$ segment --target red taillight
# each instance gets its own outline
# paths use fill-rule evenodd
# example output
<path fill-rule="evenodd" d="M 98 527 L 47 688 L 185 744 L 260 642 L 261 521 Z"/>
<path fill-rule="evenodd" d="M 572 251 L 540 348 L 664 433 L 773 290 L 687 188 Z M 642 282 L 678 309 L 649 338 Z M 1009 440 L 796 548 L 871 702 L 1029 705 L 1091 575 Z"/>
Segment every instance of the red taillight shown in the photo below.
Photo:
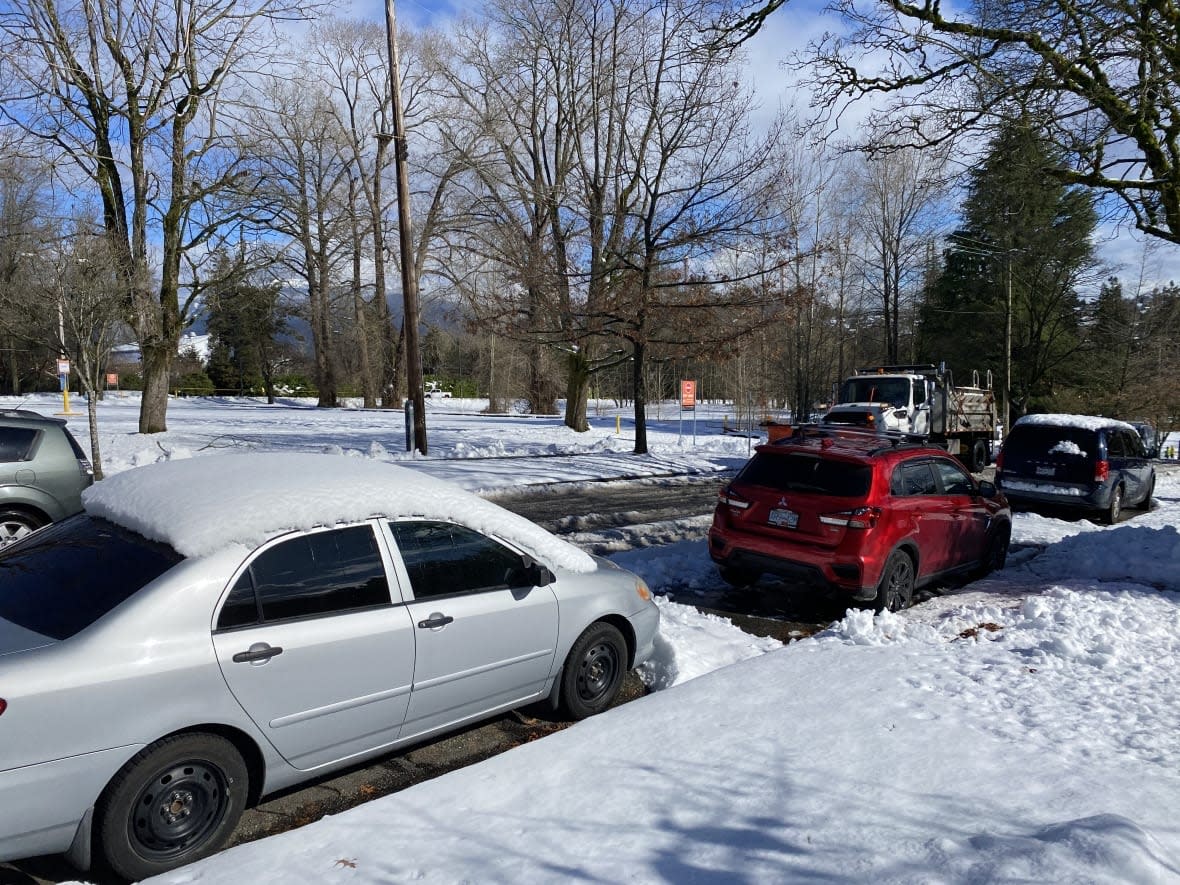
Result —
<path fill-rule="evenodd" d="M 728 487 L 723 487 L 719 493 L 719 502 L 739 510 L 743 510 L 748 509 L 752 503 Z"/>
<path fill-rule="evenodd" d="M 0 698 L 0 716 L 4 713 L 7 707 L 7 703 L 5 699 Z"/>
<path fill-rule="evenodd" d="M 1107 479 L 1109 475 L 1109 462 L 1106 460 L 1099 460 L 1095 462 L 1094 481 L 1097 482 L 1101 482 Z"/>
<path fill-rule="evenodd" d="M 996 473 L 1001 472 L 1003 468 L 1003 451 L 1001 450 L 996 454 L 995 461 L 995 469 Z"/>
<path fill-rule="evenodd" d="M 863 529 L 874 528 L 881 513 L 881 508 L 871 507 L 862 507 L 854 510 L 838 512 L 820 515 L 819 520 L 823 525 L 840 526 L 850 528 Z"/>

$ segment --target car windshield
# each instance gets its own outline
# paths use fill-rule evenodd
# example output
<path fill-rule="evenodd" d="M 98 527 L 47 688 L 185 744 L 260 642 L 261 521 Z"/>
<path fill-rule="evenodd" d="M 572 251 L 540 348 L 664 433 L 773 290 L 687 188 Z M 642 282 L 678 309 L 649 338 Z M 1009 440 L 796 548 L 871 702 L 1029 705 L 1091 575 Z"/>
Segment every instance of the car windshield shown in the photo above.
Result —
<path fill-rule="evenodd" d="M 805 454 L 760 454 L 754 456 L 738 476 L 739 481 L 780 491 L 791 491 L 842 497 L 862 497 L 868 493 L 871 479 L 871 466 L 827 459 Z"/>
<path fill-rule="evenodd" d="M 42 529 L 0 553 L 0 618 L 56 640 L 67 639 L 90 625 L 183 559 L 171 547 L 151 541 L 102 519 L 82 514 Z"/>
<path fill-rule="evenodd" d="M 881 377 L 864 377 L 847 379 L 841 387 L 840 401 L 844 403 L 865 402 L 886 402 L 898 408 L 908 407 L 911 386 L 909 379 L 883 376 Z"/>

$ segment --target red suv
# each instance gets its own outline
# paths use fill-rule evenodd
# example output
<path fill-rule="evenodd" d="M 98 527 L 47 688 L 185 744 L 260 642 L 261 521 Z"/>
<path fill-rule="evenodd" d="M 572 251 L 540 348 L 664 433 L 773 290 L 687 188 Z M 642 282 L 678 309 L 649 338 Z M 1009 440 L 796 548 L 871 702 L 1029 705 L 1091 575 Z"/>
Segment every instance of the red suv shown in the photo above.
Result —
<path fill-rule="evenodd" d="M 709 550 L 725 581 L 739 586 L 754 582 L 764 572 L 833 590 L 879 609 L 899 610 L 911 604 L 915 588 L 957 571 L 976 570 L 985 573 L 1004 566 L 1011 532 L 1011 516 L 1007 501 L 991 482 L 977 482 L 958 461 L 939 448 L 908 442 L 902 437 L 848 429 L 798 427 L 791 436 L 756 448 L 756 454 L 721 492 L 709 536 Z"/>

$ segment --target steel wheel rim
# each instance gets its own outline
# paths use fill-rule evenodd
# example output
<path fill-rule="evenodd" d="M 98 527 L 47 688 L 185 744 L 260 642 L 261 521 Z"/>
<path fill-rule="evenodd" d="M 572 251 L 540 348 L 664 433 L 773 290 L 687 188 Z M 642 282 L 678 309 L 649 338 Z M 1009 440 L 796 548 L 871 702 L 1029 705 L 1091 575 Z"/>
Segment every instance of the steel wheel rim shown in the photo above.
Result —
<path fill-rule="evenodd" d="M 1121 513 L 1121 504 L 1122 492 L 1120 488 L 1116 488 L 1112 496 L 1110 510 L 1111 524 L 1115 523 Z"/>
<path fill-rule="evenodd" d="M 619 661 L 617 651 L 611 643 L 603 641 L 596 644 L 587 650 L 580 663 L 577 681 L 577 692 L 580 699 L 587 702 L 595 702 L 605 696 L 614 683 L 619 667 Z"/>
<path fill-rule="evenodd" d="M 175 764 L 160 772 L 139 792 L 130 813 L 129 830 L 135 850 L 143 856 L 153 859 L 168 859 L 177 857 L 202 844 L 221 822 L 229 806 L 229 796 L 226 776 L 219 767 L 206 762 L 187 761 Z"/>

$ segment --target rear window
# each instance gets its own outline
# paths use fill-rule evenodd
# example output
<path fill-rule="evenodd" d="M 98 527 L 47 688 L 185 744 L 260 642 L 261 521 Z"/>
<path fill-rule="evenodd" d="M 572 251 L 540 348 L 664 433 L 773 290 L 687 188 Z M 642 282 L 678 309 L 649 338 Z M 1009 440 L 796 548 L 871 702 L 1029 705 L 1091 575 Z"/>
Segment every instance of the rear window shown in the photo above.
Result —
<path fill-rule="evenodd" d="M 1031 424 L 1015 427 L 1003 445 L 1006 460 L 1013 457 L 1045 459 L 1060 461 L 1071 459 L 1097 459 L 1099 445 L 1097 432 L 1077 427 Z"/>
<path fill-rule="evenodd" d="M 101 519 L 82 514 L 44 528 L 0 553 L 0 618 L 56 640 L 69 638 L 98 620 L 184 558 L 167 545 L 158 544 Z"/>
<path fill-rule="evenodd" d="M 746 466 L 737 477 L 739 481 L 780 491 L 789 491 L 841 497 L 862 497 L 869 492 L 872 471 L 869 465 L 826 459 L 804 454 L 770 454 L 758 453 Z"/>
<path fill-rule="evenodd" d="M 0 463 L 7 463 L 28 460 L 30 450 L 39 433 L 38 429 L 25 427 L 0 427 Z"/>

